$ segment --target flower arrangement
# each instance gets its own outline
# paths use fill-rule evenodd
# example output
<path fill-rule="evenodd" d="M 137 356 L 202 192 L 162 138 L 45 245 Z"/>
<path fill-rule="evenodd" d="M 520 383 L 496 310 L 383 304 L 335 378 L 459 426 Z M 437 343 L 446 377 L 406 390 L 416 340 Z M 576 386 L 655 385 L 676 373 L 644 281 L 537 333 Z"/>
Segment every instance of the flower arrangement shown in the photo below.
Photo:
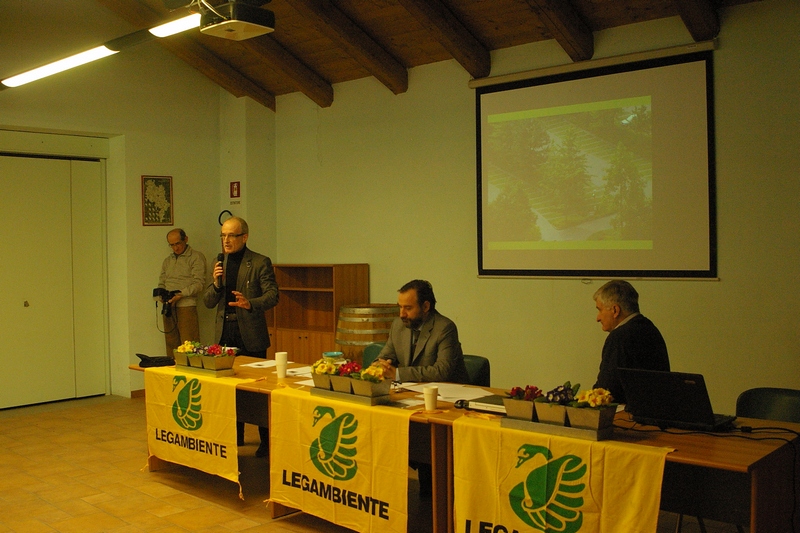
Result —
<path fill-rule="evenodd" d="M 527 385 L 524 389 L 521 387 L 513 387 L 508 393 L 509 397 L 513 399 L 528 401 L 534 401 L 535 399 L 543 396 L 543 391 L 537 387 L 531 385 Z"/>
<path fill-rule="evenodd" d="M 378 365 L 371 365 L 361 371 L 360 376 L 361 380 L 375 383 L 379 383 L 383 381 L 384 377 L 384 370 L 382 366 Z"/>
<path fill-rule="evenodd" d="M 218 344 L 215 344 L 204 346 L 200 342 L 187 340 L 175 350 L 178 352 L 187 354 L 187 356 L 201 356 L 205 355 L 218 357 L 225 356 L 235 356 L 239 348 L 222 346 Z"/>
<path fill-rule="evenodd" d="M 362 368 L 359 362 L 351 361 L 338 366 L 338 375 L 345 377 L 355 378 L 355 376 L 360 376 Z"/>
<path fill-rule="evenodd" d="M 608 390 L 600 388 L 593 389 L 582 391 L 570 405 L 580 408 L 594 408 L 598 409 L 606 407 L 615 407 L 616 405 L 612 396 Z"/>
<path fill-rule="evenodd" d="M 203 348 L 201 342 L 185 340 L 176 350 L 178 352 L 187 354 L 198 355 L 200 350 Z"/>
<path fill-rule="evenodd" d="M 572 385 L 569 380 L 562 385 L 560 385 L 548 392 L 541 397 L 537 399 L 537 401 L 562 405 L 566 405 L 574 401 L 580 387 L 580 384 Z"/>
<path fill-rule="evenodd" d="M 217 357 L 231 356 L 235 356 L 238 351 L 238 348 L 222 346 L 218 344 L 215 344 L 204 347 L 205 355 Z"/>
<path fill-rule="evenodd" d="M 195 356 L 204 356 L 204 355 L 217 357 L 230 356 L 235 356 L 239 348 L 223 346 L 216 344 L 203 346 L 200 342 L 187 340 L 175 350 L 179 353 L 183 353 L 190 357 Z"/>
<path fill-rule="evenodd" d="M 337 367 L 330 359 L 322 358 L 313 363 L 312 368 L 312 373 L 316 374 L 325 375 L 337 375 Z"/>

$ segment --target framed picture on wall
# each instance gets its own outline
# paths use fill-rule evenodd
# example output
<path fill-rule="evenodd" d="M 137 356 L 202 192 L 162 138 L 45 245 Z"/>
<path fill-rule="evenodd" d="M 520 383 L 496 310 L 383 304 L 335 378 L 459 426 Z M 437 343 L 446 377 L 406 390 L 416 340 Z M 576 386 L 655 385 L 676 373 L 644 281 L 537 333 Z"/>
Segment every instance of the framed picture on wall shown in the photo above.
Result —
<path fill-rule="evenodd" d="M 142 222 L 144 226 L 168 226 L 173 225 L 174 221 L 173 210 L 173 201 L 172 180 L 172 176 L 150 176 L 142 175 Z"/>

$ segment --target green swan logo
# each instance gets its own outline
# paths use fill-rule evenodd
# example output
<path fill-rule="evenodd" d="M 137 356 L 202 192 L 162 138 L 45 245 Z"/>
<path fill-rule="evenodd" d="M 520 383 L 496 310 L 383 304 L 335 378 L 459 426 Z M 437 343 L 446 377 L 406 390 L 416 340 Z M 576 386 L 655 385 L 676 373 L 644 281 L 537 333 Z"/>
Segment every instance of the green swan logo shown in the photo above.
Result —
<path fill-rule="evenodd" d="M 541 454 L 547 462 L 531 471 L 523 482 L 513 487 L 509 494 L 510 504 L 515 514 L 528 525 L 541 531 L 567 533 L 577 532 L 582 526 L 583 513 L 577 510 L 583 505 L 583 498 L 578 496 L 584 489 L 585 485 L 582 480 L 586 473 L 587 467 L 578 456 L 569 455 L 553 460 L 550 450 L 544 447 L 525 444 L 518 449 L 517 468 L 527 461 Z"/>
<path fill-rule="evenodd" d="M 332 418 L 320 431 L 318 438 L 313 441 L 310 447 L 310 457 L 316 468 L 323 474 L 335 480 L 348 480 L 353 478 L 357 471 L 357 462 L 355 458 L 357 451 L 355 444 L 357 440 L 356 431 L 358 422 L 351 413 L 346 413 L 337 417 L 333 409 L 326 406 L 317 406 L 314 411 L 312 428 L 326 415 Z"/>
<path fill-rule="evenodd" d="M 176 399 L 172 406 L 172 414 L 175 421 L 181 428 L 191 431 L 201 429 L 203 421 L 201 411 L 201 383 L 195 378 L 188 381 L 185 375 L 176 375 L 173 379 L 173 393 L 180 386 Z"/>

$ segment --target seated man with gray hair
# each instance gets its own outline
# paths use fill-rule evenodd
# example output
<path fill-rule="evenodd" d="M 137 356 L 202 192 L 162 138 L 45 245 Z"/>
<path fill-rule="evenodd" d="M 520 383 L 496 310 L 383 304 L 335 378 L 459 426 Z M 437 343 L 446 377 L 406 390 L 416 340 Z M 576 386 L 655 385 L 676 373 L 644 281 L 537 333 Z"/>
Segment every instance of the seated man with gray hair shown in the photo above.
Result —
<path fill-rule="evenodd" d="M 619 403 L 626 403 L 625 394 L 616 368 L 632 368 L 661 371 L 670 371 L 670 364 L 666 344 L 659 330 L 650 320 L 640 313 L 637 292 L 630 283 L 620 280 L 614 280 L 605 284 L 596 291 L 593 297 L 598 311 L 597 320 L 608 334 L 602 350 L 602 358 L 595 388 L 600 387 L 609 390 L 615 401 Z"/>

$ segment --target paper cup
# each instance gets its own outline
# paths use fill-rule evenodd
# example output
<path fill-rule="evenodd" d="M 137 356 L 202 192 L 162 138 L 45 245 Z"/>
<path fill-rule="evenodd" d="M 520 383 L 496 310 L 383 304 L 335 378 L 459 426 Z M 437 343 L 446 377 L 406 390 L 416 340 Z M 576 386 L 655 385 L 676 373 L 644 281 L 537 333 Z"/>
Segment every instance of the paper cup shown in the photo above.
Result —
<path fill-rule="evenodd" d="M 435 411 L 437 407 L 438 390 L 438 386 L 430 385 L 423 387 L 423 393 L 425 405 L 425 410 L 429 412 Z"/>
<path fill-rule="evenodd" d="M 282 379 L 286 377 L 286 373 L 288 353 L 286 352 L 276 352 L 275 356 L 276 364 L 276 370 L 278 379 Z"/>

